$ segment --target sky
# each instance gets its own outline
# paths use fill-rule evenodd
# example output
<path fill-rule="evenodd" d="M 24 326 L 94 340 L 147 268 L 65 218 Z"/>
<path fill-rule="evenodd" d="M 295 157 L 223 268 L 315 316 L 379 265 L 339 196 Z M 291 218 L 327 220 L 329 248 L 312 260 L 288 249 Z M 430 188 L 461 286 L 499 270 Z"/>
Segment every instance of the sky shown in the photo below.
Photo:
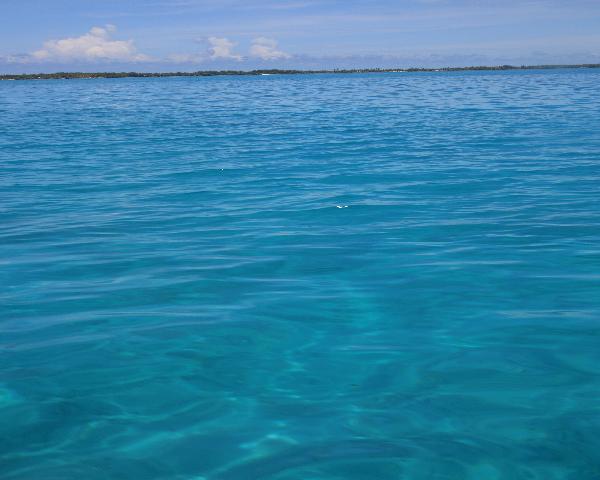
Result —
<path fill-rule="evenodd" d="M 74 71 L 185 71 L 226 69 L 283 68 L 314 69 L 320 68 L 429 67 L 514 64 L 600 63 L 600 0 L 232 0 L 0 0 L 0 73 Z"/>

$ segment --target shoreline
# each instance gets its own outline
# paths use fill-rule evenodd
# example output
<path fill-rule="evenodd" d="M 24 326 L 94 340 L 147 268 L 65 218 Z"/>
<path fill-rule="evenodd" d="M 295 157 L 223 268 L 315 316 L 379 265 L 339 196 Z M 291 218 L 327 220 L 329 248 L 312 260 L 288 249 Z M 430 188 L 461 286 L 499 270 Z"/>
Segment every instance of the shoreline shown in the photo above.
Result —
<path fill-rule="evenodd" d="M 575 64 L 571 65 L 541 65 L 515 66 L 511 65 L 491 66 L 456 67 L 424 68 L 397 68 L 335 69 L 313 70 L 262 69 L 247 71 L 224 70 L 214 71 L 174 72 L 68 72 L 21 74 L 0 74 L 0 80 L 56 80 L 107 78 L 151 78 L 184 77 L 238 76 L 252 76 L 284 74 L 289 75 L 334 74 L 371 73 L 400 73 L 423 72 L 451 72 L 476 71 L 537 70 L 562 69 L 568 68 L 575 69 L 593 69 L 600 68 L 600 64 Z"/>

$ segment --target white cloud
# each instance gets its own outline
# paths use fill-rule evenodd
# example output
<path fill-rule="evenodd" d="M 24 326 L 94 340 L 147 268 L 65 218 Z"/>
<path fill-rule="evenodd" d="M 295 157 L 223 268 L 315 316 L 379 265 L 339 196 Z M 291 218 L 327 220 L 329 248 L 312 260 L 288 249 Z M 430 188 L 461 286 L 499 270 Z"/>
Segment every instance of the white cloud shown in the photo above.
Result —
<path fill-rule="evenodd" d="M 10 64 L 24 64 L 29 63 L 30 59 L 30 56 L 26 54 L 14 54 L 16 55 L 0 56 L 0 62 L 4 62 Z"/>
<path fill-rule="evenodd" d="M 233 52 L 233 49 L 237 44 L 224 37 L 214 37 L 214 36 L 207 39 L 210 45 L 209 50 L 211 60 L 212 59 L 225 59 L 242 60 L 242 56 Z"/>
<path fill-rule="evenodd" d="M 69 61 L 74 60 L 93 61 L 104 60 L 140 62 L 151 60 L 148 56 L 138 52 L 132 40 L 112 40 L 112 36 L 116 31 L 116 27 L 111 24 L 104 27 L 94 27 L 87 33 L 79 37 L 66 38 L 46 41 L 41 49 L 34 52 L 29 56 L 32 61 Z"/>
<path fill-rule="evenodd" d="M 251 48 L 250 46 L 250 55 L 265 60 L 287 59 L 291 57 L 290 55 L 282 51 L 278 50 L 278 46 L 276 40 L 264 37 L 254 38 Z"/>

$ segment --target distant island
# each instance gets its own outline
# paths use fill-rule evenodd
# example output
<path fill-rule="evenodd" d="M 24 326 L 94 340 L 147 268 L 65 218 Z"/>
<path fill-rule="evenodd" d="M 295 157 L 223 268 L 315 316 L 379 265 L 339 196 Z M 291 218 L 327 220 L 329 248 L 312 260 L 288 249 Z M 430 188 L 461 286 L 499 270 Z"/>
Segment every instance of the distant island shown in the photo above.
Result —
<path fill-rule="evenodd" d="M 381 68 L 347 69 L 303 70 L 268 69 L 245 71 L 228 70 L 212 71 L 146 73 L 142 72 L 96 72 L 92 73 L 80 72 L 68 72 L 25 74 L 6 74 L 0 75 L 0 80 L 28 80 L 71 79 L 116 78 L 151 78 L 174 77 L 199 77 L 222 76 L 250 76 L 286 74 L 290 75 L 329 74 L 378 73 L 423 72 L 445 72 L 478 71 L 523 70 L 538 70 L 568 68 L 600 68 L 600 64 L 578 64 L 574 65 L 527 65 L 515 66 L 511 65 L 489 66 L 454 67 L 428 68 Z"/>

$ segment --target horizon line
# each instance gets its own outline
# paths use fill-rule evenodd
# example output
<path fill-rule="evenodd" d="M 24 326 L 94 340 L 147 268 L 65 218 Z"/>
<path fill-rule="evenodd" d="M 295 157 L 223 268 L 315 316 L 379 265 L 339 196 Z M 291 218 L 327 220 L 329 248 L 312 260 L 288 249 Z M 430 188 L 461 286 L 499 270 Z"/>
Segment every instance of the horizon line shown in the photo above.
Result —
<path fill-rule="evenodd" d="M 600 63 L 583 63 L 579 64 L 550 64 L 528 65 L 488 65 L 453 67 L 421 67 L 389 68 L 345 68 L 323 69 L 277 69 L 229 70 L 207 70 L 185 71 L 157 72 L 113 71 L 84 72 L 80 71 L 62 71 L 47 73 L 40 73 L 0 74 L 0 80 L 58 79 L 110 78 L 148 78 L 171 77 L 200 76 L 242 76 L 284 74 L 312 74 L 369 73 L 432 72 L 477 71 L 526 70 L 536 70 L 570 68 L 600 68 Z"/>

